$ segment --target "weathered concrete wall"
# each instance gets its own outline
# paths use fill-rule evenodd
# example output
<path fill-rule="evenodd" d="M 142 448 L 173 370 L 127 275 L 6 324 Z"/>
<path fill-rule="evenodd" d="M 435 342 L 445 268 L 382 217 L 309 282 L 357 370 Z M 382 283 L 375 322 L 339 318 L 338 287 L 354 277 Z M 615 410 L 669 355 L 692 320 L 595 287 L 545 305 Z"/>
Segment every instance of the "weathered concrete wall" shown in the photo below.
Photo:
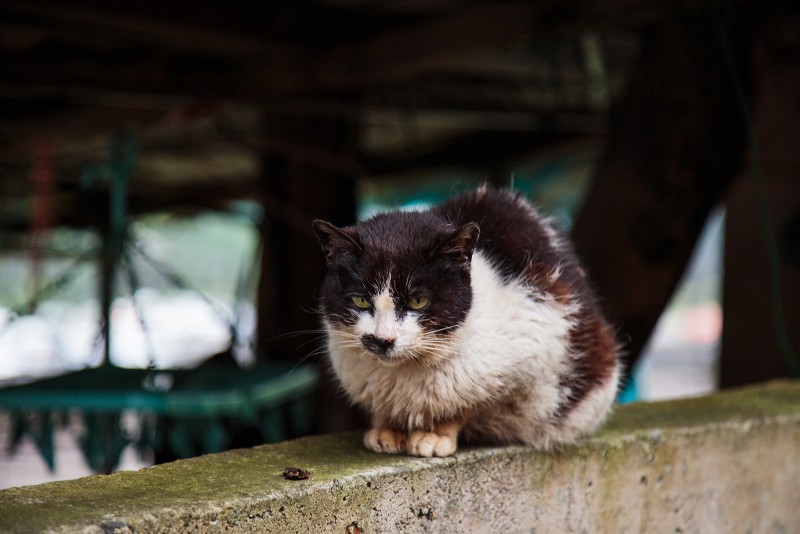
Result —
<path fill-rule="evenodd" d="M 324 436 L 181 461 L 138 471 L 0 491 L 0 531 L 129 532 L 482 532 L 800 532 L 800 383 L 781 382 L 692 400 L 624 406 L 600 434 L 580 446 L 550 455 L 520 447 L 466 448 L 447 459 L 421 459 L 373 454 L 361 448 L 359 434 Z M 313 472 L 307 481 L 286 481 L 281 475 L 286 466 L 299 467 Z"/>

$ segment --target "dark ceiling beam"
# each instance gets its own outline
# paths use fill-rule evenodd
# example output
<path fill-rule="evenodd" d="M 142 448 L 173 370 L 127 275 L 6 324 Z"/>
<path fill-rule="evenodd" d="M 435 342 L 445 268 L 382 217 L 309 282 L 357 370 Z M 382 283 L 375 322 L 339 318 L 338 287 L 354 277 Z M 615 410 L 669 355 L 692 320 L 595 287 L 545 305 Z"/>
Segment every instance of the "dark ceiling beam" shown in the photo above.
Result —
<path fill-rule="evenodd" d="M 454 15 L 404 28 L 379 33 L 362 41 L 342 46 L 321 57 L 311 74 L 313 85 L 329 88 L 343 89 L 353 86 L 362 87 L 399 79 L 409 82 L 416 81 L 426 66 L 435 66 L 444 58 L 467 55 L 495 48 L 511 48 L 521 45 L 531 31 L 530 7 L 528 2 L 496 3 L 473 5 L 455 11 Z"/>
<path fill-rule="evenodd" d="M 476 132 L 448 139 L 438 144 L 427 144 L 423 147 L 415 147 L 392 156 L 376 157 L 362 156 L 362 162 L 370 178 L 389 179 L 403 173 L 422 169 L 429 170 L 445 168 L 462 168 L 474 171 L 490 173 L 531 156 L 544 149 L 586 136 L 567 132 Z"/>
<path fill-rule="evenodd" d="M 505 51 L 541 39 L 574 36 L 585 30 L 642 25 L 672 13 L 693 10 L 713 4 L 713 0 L 687 0 L 677 4 L 652 0 L 633 3 L 628 0 L 597 2 L 586 0 L 534 2 L 516 0 L 507 2 L 467 3 L 449 13 L 403 24 L 375 15 L 373 21 L 354 9 L 350 17 L 371 28 L 367 35 L 351 34 L 356 26 L 326 28 L 327 33 L 309 41 L 302 13 L 287 18 L 287 26 L 268 25 L 261 34 L 213 26 L 213 13 L 225 14 L 229 6 L 206 9 L 209 26 L 125 12 L 117 7 L 97 10 L 44 2 L 4 2 L 0 7 L 0 20 L 22 14 L 34 17 L 27 23 L 30 30 L 45 30 L 44 36 L 74 47 L 52 55 L 5 54 L 0 77 L 8 86 L 17 83 L 61 86 L 173 96 L 177 95 L 257 97 L 276 92 L 325 92 L 362 89 L 396 82 L 416 82 L 454 58 L 467 59 L 488 51 Z M 270 31 L 280 31 L 296 40 L 272 40 Z M 99 34 L 108 42 L 107 55 L 96 42 Z M 82 49 L 81 34 L 91 45 Z M 344 13 L 338 12 L 337 21 L 348 20 Z M 61 35 L 71 27 L 69 40 Z"/>
<path fill-rule="evenodd" d="M 453 10 L 452 14 L 406 27 L 380 32 L 363 40 L 343 45 L 322 56 L 311 71 L 310 86 L 328 89 L 362 88 L 393 83 L 413 83 L 456 58 L 468 57 L 491 50 L 502 51 L 550 39 L 572 38 L 588 30 L 596 31 L 641 27 L 661 19 L 715 6 L 715 0 L 686 0 L 680 3 L 649 0 L 634 2 L 627 0 L 561 0 L 532 2 L 514 1 L 472 4 Z M 741 0 L 735 3 L 745 3 L 753 0 Z"/>
<path fill-rule="evenodd" d="M 93 106 L 107 108 L 115 108 L 152 111 L 168 111 L 188 105 L 194 100 L 190 97 L 185 95 L 151 94 L 141 92 L 105 90 L 88 87 L 80 87 L 56 85 L 52 84 L 16 83 L 0 82 L 0 99 L 12 102 L 17 101 L 22 107 L 27 103 L 38 103 L 49 102 L 74 106 Z"/>
<path fill-rule="evenodd" d="M 136 187 L 130 189 L 127 199 L 127 208 L 130 215 L 136 215 L 162 211 L 177 212 L 181 211 L 194 212 L 206 209 L 228 212 L 232 200 L 250 199 L 257 201 L 263 196 L 261 190 L 250 176 L 219 176 L 205 175 L 188 188 L 185 184 L 174 186 L 155 180 L 138 182 Z M 52 226 L 94 227 L 98 228 L 107 225 L 109 204 L 107 184 L 99 184 L 90 190 L 82 191 L 75 188 L 61 186 L 52 197 Z M 6 232 L 25 232 L 31 229 L 30 213 L 25 211 L 0 209 L 0 215 Z M 24 202 L 28 197 L 8 195 L 4 197 L 7 202 Z"/>
<path fill-rule="evenodd" d="M 166 50 L 173 52 L 197 52 L 240 57 L 259 54 L 269 54 L 284 47 L 266 40 L 257 27 L 249 26 L 270 13 L 228 3 L 193 2 L 192 6 L 169 2 L 144 1 L 128 4 L 124 2 L 94 2 L 76 1 L 70 2 L 5 0 L 0 7 L 0 23 L 7 31 L 15 25 L 22 31 L 44 28 L 49 35 L 67 42 L 90 42 L 96 47 L 115 47 L 121 43 L 143 48 Z M 175 13 L 174 7 L 179 7 L 180 11 Z"/>

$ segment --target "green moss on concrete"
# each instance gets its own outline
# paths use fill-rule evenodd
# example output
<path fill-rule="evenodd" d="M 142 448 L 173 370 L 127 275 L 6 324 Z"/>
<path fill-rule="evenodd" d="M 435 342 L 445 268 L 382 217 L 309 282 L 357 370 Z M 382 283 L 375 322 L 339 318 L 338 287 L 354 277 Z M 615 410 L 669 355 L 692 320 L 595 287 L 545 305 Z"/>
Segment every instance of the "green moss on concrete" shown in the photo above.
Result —
<path fill-rule="evenodd" d="M 766 384 L 722 392 L 708 396 L 670 401 L 630 404 L 619 407 L 613 417 L 599 435 L 628 434 L 656 429 L 699 426 L 757 419 L 782 414 L 800 414 L 800 382 L 777 381 Z"/>
<path fill-rule="evenodd" d="M 71 530 L 92 527 L 100 531 L 124 517 L 163 516 L 172 513 L 177 517 L 202 517 L 202 521 L 212 521 L 216 510 L 223 517 L 234 507 L 246 516 L 249 505 L 260 510 L 252 513 L 278 514 L 283 506 L 294 506 L 292 517 L 310 518 L 355 510 L 374 510 L 372 484 L 379 485 L 383 475 L 395 474 L 404 478 L 405 491 L 423 493 L 430 482 L 431 470 L 448 469 L 457 463 L 464 473 L 480 470 L 488 456 L 512 473 L 519 462 L 535 462 L 537 476 L 528 482 L 536 487 L 549 478 L 554 471 L 568 471 L 602 456 L 605 470 L 625 469 L 627 455 L 622 453 L 620 440 L 637 439 L 635 446 L 644 449 L 642 457 L 656 463 L 668 461 L 657 455 L 662 430 L 719 425 L 731 422 L 800 415 L 800 383 L 778 382 L 700 398 L 668 402 L 635 404 L 619 407 L 614 417 L 599 434 L 582 445 L 556 454 L 537 453 L 520 447 L 502 448 L 465 448 L 451 458 L 432 460 L 370 453 L 362 447 L 360 433 L 320 436 L 185 460 L 138 471 L 0 491 L 0 531 L 39 531 L 49 529 Z M 305 481 L 286 481 L 281 474 L 287 465 L 312 471 L 312 477 Z M 335 511 L 331 511 L 330 495 L 333 490 L 340 501 Z"/>
<path fill-rule="evenodd" d="M 252 497 L 264 497 L 273 493 L 306 491 L 316 484 L 330 483 L 336 478 L 343 478 L 376 468 L 397 468 L 420 460 L 397 456 L 376 455 L 362 449 L 360 433 L 351 433 L 301 439 L 279 445 L 270 445 L 179 461 L 135 472 L 122 472 L 111 475 L 11 489 L 0 492 L 0 530 L 39 530 L 49 525 L 68 524 L 87 521 L 99 524 L 110 510 L 118 516 L 140 511 L 161 509 L 165 506 L 192 506 L 204 501 L 226 501 Z M 287 481 L 282 474 L 287 465 L 312 471 L 312 477 L 306 481 Z M 45 510 L 41 503 L 48 503 Z"/>

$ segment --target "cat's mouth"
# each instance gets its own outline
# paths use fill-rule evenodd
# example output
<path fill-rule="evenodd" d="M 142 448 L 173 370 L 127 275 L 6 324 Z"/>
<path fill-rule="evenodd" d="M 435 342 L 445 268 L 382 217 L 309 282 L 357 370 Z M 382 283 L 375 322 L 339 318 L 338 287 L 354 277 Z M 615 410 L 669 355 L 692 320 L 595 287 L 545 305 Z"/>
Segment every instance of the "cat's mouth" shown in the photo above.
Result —
<path fill-rule="evenodd" d="M 399 363 L 402 359 L 399 354 L 395 339 L 388 339 L 380 338 L 372 334 L 366 334 L 361 337 L 361 342 L 364 347 L 374 359 L 384 363 L 391 364 Z"/>
<path fill-rule="evenodd" d="M 392 366 L 396 365 L 402 362 L 401 358 L 387 354 L 376 354 L 369 351 L 369 355 L 376 361 L 382 364 Z"/>
<path fill-rule="evenodd" d="M 373 354 L 380 356 L 385 356 L 391 353 L 395 347 L 395 339 L 382 338 L 372 334 L 365 334 L 361 336 L 361 342 L 364 347 Z"/>

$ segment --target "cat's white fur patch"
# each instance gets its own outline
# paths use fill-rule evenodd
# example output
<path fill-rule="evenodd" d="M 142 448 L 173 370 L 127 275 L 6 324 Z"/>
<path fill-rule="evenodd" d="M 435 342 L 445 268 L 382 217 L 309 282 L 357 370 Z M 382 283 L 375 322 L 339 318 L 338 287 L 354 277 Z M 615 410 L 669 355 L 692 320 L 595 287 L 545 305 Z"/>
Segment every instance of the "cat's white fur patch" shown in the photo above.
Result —
<path fill-rule="evenodd" d="M 417 320 L 418 316 L 414 313 L 403 313 L 399 318 L 390 288 L 390 281 L 388 277 L 384 284 L 372 298 L 373 310 L 360 312 L 358 321 L 355 326 L 355 335 L 360 337 L 366 334 L 371 334 L 382 340 L 393 341 L 394 345 L 387 355 L 391 358 L 401 358 L 406 351 L 414 349 L 422 329 Z M 390 362 L 386 359 L 381 359 L 383 365 Z"/>
<path fill-rule="evenodd" d="M 398 336 L 399 325 L 397 323 L 395 307 L 389 287 L 389 280 L 377 295 L 373 297 L 373 314 L 363 313 L 364 317 L 359 323 L 359 327 L 366 333 L 373 334 L 380 339 L 389 340 L 395 340 Z"/>

